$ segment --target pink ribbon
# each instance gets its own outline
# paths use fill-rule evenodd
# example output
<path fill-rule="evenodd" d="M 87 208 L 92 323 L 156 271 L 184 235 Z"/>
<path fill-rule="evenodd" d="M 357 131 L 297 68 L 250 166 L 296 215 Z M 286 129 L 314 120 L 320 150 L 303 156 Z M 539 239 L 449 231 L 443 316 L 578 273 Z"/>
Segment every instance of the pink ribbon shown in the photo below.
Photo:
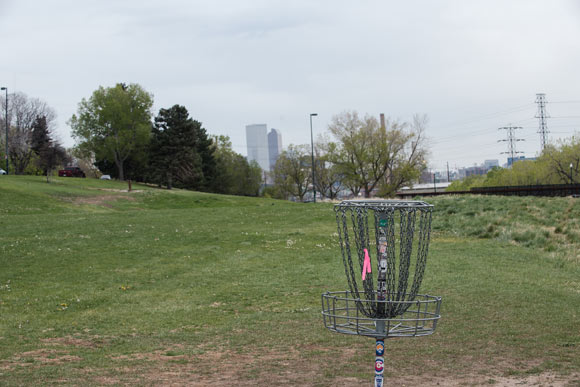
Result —
<path fill-rule="evenodd" d="M 371 273 L 371 266 L 370 257 L 367 249 L 365 247 L 364 251 L 365 255 L 364 259 L 362 275 L 362 280 L 364 281 L 367 273 Z"/>

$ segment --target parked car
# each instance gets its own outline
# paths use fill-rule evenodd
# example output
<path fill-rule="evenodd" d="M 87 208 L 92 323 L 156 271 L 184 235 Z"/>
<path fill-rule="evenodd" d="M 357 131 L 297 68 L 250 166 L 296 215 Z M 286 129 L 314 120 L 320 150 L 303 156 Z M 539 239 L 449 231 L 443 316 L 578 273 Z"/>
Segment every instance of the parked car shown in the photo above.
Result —
<path fill-rule="evenodd" d="M 85 178 L 86 176 L 85 174 L 80 167 L 66 167 L 63 169 L 58 171 L 58 176 L 63 177 L 80 177 Z"/>
<path fill-rule="evenodd" d="M 6 171 L 0 168 L 0 175 L 5 175 L 8 173 Z"/>
<path fill-rule="evenodd" d="M 99 178 L 102 180 L 111 180 L 111 176 L 109 175 L 103 175 Z"/>

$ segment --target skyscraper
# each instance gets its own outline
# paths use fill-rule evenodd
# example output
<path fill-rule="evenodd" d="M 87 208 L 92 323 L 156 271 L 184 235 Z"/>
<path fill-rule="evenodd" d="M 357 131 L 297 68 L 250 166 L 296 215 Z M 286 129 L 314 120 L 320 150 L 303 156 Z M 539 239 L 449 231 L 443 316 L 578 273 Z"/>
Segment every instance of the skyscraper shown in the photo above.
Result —
<path fill-rule="evenodd" d="M 247 157 L 249 162 L 256 161 L 263 170 L 269 170 L 268 143 L 267 128 L 267 124 L 254 124 L 252 125 L 247 125 L 246 128 Z"/>
<path fill-rule="evenodd" d="M 268 135 L 269 166 L 272 171 L 282 150 L 282 137 L 280 132 L 273 127 Z"/>

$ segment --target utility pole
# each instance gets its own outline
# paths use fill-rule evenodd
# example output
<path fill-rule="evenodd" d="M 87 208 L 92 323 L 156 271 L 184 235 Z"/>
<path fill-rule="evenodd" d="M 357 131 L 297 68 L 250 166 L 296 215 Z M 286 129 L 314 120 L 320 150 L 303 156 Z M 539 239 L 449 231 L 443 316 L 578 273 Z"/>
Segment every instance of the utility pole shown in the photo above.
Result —
<path fill-rule="evenodd" d="M 435 194 L 437 192 L 436 189 L 436 178 L 435 171 L 433 171 L 433 182 L 434 190 Z"/>
<path fill-rule="evenodd" d="M 9 162 L 8 155 L 9 151 L 8 140 L 9 125 L 8 116 L 8 91 L 7 87 L 1 87 L 0 90 L 6 91 L 5 92 L 6 96 L 5 97 L 5 124 L 6 128 L 5 139 L 5 145 L 6 151 L 5 155 L 6 169 L 6 174 L 9 174 Z"/>
<path fill-rule="evenodd" d="M 547 102 L 546 102 L 544 93 L 537 93 L 536 96 L 536 101 L 535 101 L 538 106 L 538 112 L 535 117 L 539 119 L 539 126 L 538 133 L 540 134 L 541 146 L 541 151 L 543 151 L 547 142 L 547 134 L 549 133 L 547 125 L 547 119 L 549 116 L 546 111 L 546 106 Z"/>
<path fill-rule="evenodd" d="M 449 168 L 449 164 L 447 161 L 447 171 L 448 183 L 450 183 L 450 175 Z"/>
<path fill-rule="evenodd" d="M 316 203 L 316 196 L 315 177 L 315 170 L 314 157 L 313 138 L 312 121 L 312 117 L 318 116 L 318 114 L 316 113 L 311 113 L 310 116 L 310 122 L 311 142 L 311 164 L 312 176 L 313 196 L 313 202 Z"/>
<path fill-rule="evenodd" d="M 501 127 L 497 130 L 507 130 L 507 138 L 502 140 L 498 140 L 498 142 L 508 142 L 508 152 L 502 152 L 499 154 L 509 154 L 508 165 L 509 166 L 514 164 L 516 154 L 522 154 L 525 152 L 516 151 L 516 147 L 515 143 L 521 141 L 525 141 L 522 139 L 517 139 L 515 136 L 515 130 L 520 129 L 524 129 L 521 127 L 515 127 L 510 125 L 506 127 Z M 509 159 L 512 159 L 510 164 Z"/>

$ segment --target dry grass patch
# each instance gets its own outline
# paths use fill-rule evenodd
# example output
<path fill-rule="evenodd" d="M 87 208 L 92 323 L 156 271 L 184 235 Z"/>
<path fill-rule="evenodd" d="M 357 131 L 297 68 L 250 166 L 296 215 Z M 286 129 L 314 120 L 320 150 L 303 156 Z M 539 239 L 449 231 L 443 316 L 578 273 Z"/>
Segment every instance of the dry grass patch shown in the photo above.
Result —
<path fill-rule="evenodd" d="M 269 386 L 273 384 L 310 387 L 331 385 L 336 386 L 356 386 L 372 384 L 373 375 L 372 362 L 366 370 L 353 370 L 354 374 L 364 372 L 364 376 L 352 376 L 336 373 L 337 369 L 343 369 L 354 363 L 363 346 L 357 346 L 336 351 L 329 348 L 312 346 L 304 347 L 289 347 L 286 351 L 258 349 L 243 353 L 230 352 L 226 349 L 208 351 L 195 355 L 166 355 L 176 351 L 175 348 L 147 353 L 116 357 L 112 360 L 134 361 L 138 364 L 115 367 L 118 376 L 95 376 L 94 381 L 100 384 L 129 384 L 175 386 L 230 386 L 234 381 L 237 386 Z M 540 364 L 529 364 L 523 366 L 518 359 L 502 359 L 490 365 L 479 360 L 466 357 L 460 360 L 461 367 L 453 370 L 438 366 L 435 359 L 424 360 L 428 365 L 411 362 L 402 368 L 387 364 L 385 379 L 387 385 L 408 386 L 473 386 L 478 385 L 517 386 L 576 386 L 580 381 L 580 374 L 561 375 L 550 371 L 537 373 L 510 375 L 505 371 L 514 367 L 532 369 Z M 318 353 L 318 358 L 313 359 L 308 353 Z"/>
<path fill-rule="evenodd" d="M 72 200 L 72 203 L 78 205 L 92 205 L 101 206 L 109 208 L 113 208 L 112 203 L 122 199 L 122 200 L 135 201 L 135 198 L 129 196 L 121 195 L 99 195 L 101 196 L 85 197 L 77 197 Z"/>
<path fill-rule="evenodd" d="M 66 350 L 60 350 L 43 348 L 36 350 L 23 352 L 14 356 L 12 359 L 4 361 L 0 366 L 0 368 L 9 371 L 17 367 L 40 367 L 50 365 L 56 365 L 68 362 L 77 362 L 82 361 L 81 357 L 70 355 Z"/>

